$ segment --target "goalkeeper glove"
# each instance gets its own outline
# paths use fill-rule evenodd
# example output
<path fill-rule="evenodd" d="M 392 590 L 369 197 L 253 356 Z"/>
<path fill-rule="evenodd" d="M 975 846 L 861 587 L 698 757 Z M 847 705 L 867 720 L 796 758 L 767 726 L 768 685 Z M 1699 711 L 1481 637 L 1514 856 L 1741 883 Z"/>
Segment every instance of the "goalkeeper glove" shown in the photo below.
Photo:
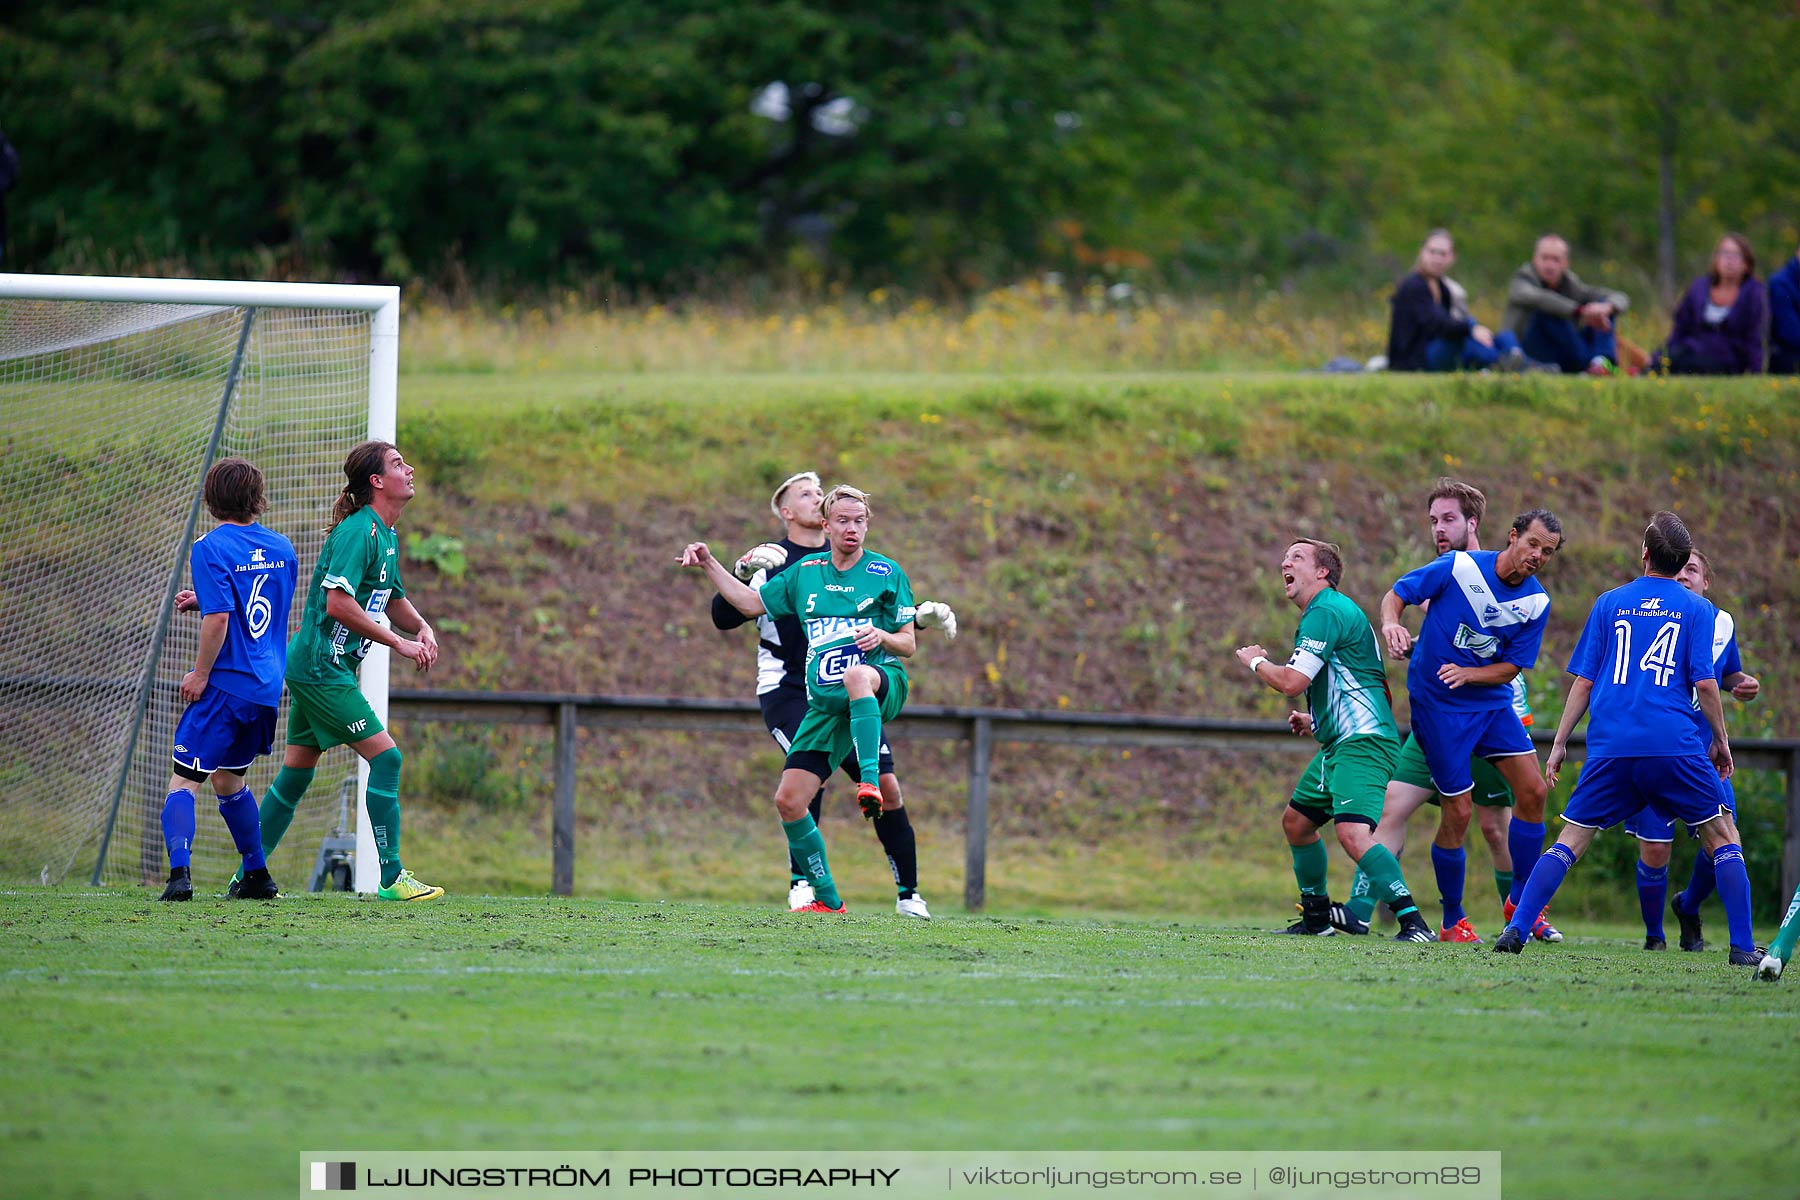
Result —
<path fill-rule="evenodd" d="M 734 569 L 734 574 L 739 580 L 747 582 L 760 570 L 768 571 L 783 565 L 788 561 L 788 552 L 776 543 L 764 543 L 753 547 L 737 560 Z"/>
<path fill-rule="evenodd" d="M 915 612 L 915 624 L 922 629 L 942 628 L 947 639 L 955 639 L 958 629 L 956 614 L 947 603 L 930 601 L 917 605 Z"/>

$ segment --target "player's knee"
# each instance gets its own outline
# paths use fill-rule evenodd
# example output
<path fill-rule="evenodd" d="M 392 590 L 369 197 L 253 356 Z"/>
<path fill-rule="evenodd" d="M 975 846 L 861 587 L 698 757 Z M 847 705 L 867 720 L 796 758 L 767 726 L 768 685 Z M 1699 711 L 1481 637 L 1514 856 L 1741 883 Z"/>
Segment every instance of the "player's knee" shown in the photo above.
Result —
<path fill-rule="evenodd" d="M 369 760 L 369 786 L 387 792 L 396 792 L 401 775 L 403 757 L 397 746 L 390 747 Z"/>
<path fill-rule="evenodd" d="M 1317 828 L 1310 818 L 1293 808 L 1289 807 L 1283 811 L 1282 824 L 1283 831 L 1290 843 L 1296 845 L 1306 844 L 1315 838 Z"/>
<path fill-rule="evenodd" d="M 1360 823 L 1347 821 L 1334 822 L 1334 830 L 1340 846 L 1355 859 L 1359 859 L 1371 847 L 1373 840 L 1373 828 Z"/>
<path fill-rule="evenodd" d="M 878 670 L 865 664 L 859 664 L 849 668 L 844 679 L 845 691 L 853 698 L 860 698 L 874 695 L 880 680 L 880 674 Z"/>
<path fill-rule="evenodd" d="M 1667 867 L 1670 863 L 1672 847 L 1669 843 L 1646 842 L 1640 841 L 1640 858 L 1643 864 L 1654 869 Z"/>

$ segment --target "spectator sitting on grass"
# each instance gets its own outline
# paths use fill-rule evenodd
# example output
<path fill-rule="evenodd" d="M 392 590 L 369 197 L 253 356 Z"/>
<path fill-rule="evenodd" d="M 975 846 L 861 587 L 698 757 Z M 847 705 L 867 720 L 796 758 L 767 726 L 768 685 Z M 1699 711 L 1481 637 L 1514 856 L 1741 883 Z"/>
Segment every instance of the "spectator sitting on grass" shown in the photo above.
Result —
<path fill-rule="evenodd" d="M 1765 287 L 1755 274 L 1755 256 L 1746 238 L 1730 232 L 1721 238 L 1713 253 L 1708 272 L 1690 285 L 1674 312 L 1672 331 L 1665 346 L 1652 357 L 1650 368 L 1676 374 L 1719 375 L 1762 373 L 1765 329 L 1769 312 Z"/>
<path fill-rule="evenodd" d="M 1771 319 L 1768 369 L 1771 374 L 1800 374 L 1800 254 L 1795 254 L 1771 277 L 1767 286 Z"/>
<path fill-rule="evenodd" d="M 1569 248 L 1565 240 L 1554 233 L 1538 238 L 1531 261 L 1519 268 L 1510 281 L 1503 326 L 1517 337 L 1524 353 L 1532 359 L 1556 364 L 1564 373 L 1611 374 L 1619 358 L 1614 319 L 1629 308 L 1629 298 L 1623 293 L 1585 284 L 1568 268 Z"/>
<path fill-rule="evenodd" d="M 1484 369 L 1500 363 L 1516 369 L 1524 364 L 1524 356 L 1515 337 L 1509 332 L 1496 333 L 1475 321 L 1468 310 L 1466 290 L 1445 274 L 1456 259 L 1452 239 L 1447 230 L 1437 229 L 1428 234 L 1419 251 L 1413 272 L 1400 281 L 1390 301 L 1392 311 L 1387 356 L 1389 370 L 1442 372 L 1463 368 Z"/>

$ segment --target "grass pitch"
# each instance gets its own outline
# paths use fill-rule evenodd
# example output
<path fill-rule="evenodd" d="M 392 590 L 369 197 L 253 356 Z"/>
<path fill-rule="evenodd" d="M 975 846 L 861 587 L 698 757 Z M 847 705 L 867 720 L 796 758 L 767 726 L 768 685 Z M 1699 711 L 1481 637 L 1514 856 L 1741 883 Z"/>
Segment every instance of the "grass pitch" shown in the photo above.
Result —
<path fill-rule="evenodd" d="M 161 906 L 148 889 L 8 893 L 0 904 L 0 1165 L 11 1196 L 291 1196 L 296 1152 L 307 1149 L 1501 1149 L 1508 1196 L 1793 1194 L 1792 1079 L 1800 1060 L 1800 990 L 1755 984 L 1716 955 L 1645 954 L 1617 933 L 1500 958 L 1483 947 L 1403 946 L 1377 939 L 1288 939 L 1241 927 L 985 916 L 910 922 L 881 907 L 830 920 L 746 907 L 459 896 L 405 909 L 346 896 L 293 896 L 265 906 L 206 899 Z"/>

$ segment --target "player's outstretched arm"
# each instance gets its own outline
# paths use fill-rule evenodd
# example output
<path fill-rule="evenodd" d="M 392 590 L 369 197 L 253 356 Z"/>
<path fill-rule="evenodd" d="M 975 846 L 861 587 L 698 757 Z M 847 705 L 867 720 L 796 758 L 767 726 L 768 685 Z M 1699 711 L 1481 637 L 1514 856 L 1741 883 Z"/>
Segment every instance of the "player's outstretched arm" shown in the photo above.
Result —
<path fill-rule="evenodd" d="M 1398 659 L 1406 657 L 1412 645 L 1412 636 L 1401 621 L 1405 603 L 1395 590 L 1390 589 L 1383 597 L 1379 610 L 1382 638 L 1391 656 Z"/>
<path fill-rule="evenodd" d="M 694 542 L 685 547 L 678 561 L 680 566 L 695 568 L 702 571 L 724 599 L 734 608 L 747 617 L 761 616 L 765 610 L 760 594 L 739 580 L 714 557 L 704 542 Z"/>

